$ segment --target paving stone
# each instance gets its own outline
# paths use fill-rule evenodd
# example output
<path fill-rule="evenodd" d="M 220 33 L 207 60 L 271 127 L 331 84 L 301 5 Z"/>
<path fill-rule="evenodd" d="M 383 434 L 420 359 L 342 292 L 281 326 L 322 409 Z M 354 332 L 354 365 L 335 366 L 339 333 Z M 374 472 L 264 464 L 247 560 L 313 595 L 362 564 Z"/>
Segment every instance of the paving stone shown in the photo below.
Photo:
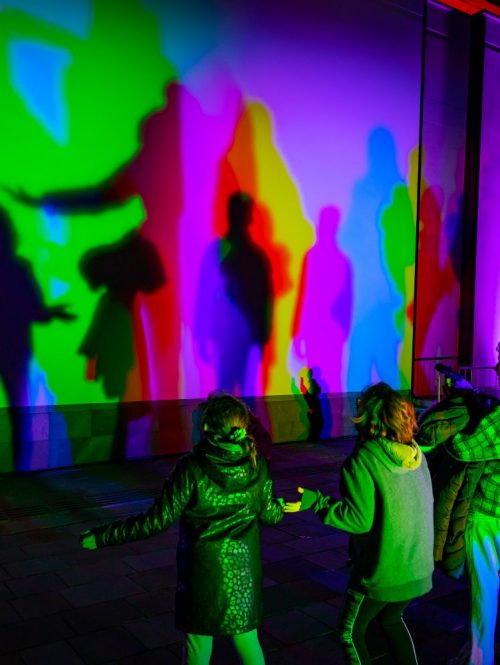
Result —
<path fill-rule="evenodd" d="M 65 665 L 85 665 L 84 662 L 66 642 L 55 642 L 41 646 L 23 650 L 22 653 L 23 662 L 27 665 L 46 665 L 50 663 Z"/>
<path fill-rule="evenodd" d="M 8 624 L 13 623 L 19 620 L 20 616 L 14 609 L 11 602 L 4 600 L 0 600 L 0 625 L 4 625 Z"/>
<path fill-rule="evenodd" d="M 52 642 L 62 641 L 72 636 L 74 632 L 62 618 L 58 616 L 46 617 L 25 621 L 21 621 L 8 625 L 0 627 L 0 654 L 19 651 Z"/>
<path fill-rule="evenodd" d="M 114 561 L 119 560 L 124 556 L 132 554 L 132 550 L 130 550 L 129 546 L 124 544 L 119 546 L 119 551 L 112 547 L 106 547 L 95 550 L 86 550 L 80 547 L 75 550 L 61 554 L 61 557 L 68 566 L 94 565 L 102 561 Z"/>
<path fill-rule="evenodd" d="M 99 603 L 62 612 L 61 616 L 64 620 L 73 630 L 75 634 L 88 634 L 112 626 L 117 626 L 128 620 L 139 618 L 142 612 L 137 608 L 130 604 L 124 599 L 110 601 Z"/>
<path fill-rule="evenodd" d="M 25 662 L 22 657 L 20 653 L 3 653 L 1 659 L 2 665 L 25 665 Z"/>
<path fill-rule="evenodd" d="M 177 569 L 176 565 L 169 565 L 171 566 L 160 567 L 129 575 L 129 579 L 130 579 L 140 585 L 146 591 L 152 590 L 171 589 L 175 589 L 177 582 Z"/>
<path fill-rule="evenodd" d="M 127 602 L 128 602 L 139 610 L 144 616 L 151 617 L 173 611 L 175 595 L 173 590 L 169 589 L 165 589 L 160 591 L 137 594 L 127 597 Z"/>
<path fill-rule="evenodd" d="M 266 618 L 266 631 L 281 642 L 287 645 L 295 644 L 319 636 L 327 634 L 331 632 L 331 627 L 322 621 L 312 616 L 296 610 Z"/>
<path fill-rule="evenodd" d="M 310 663 L 317 665 L 329 665 L 343 663 L 343 657 L 340 646 L 337 641 L 324 635 L 323 637 L 315 638 L 301 643 L 288 646 L 280 650 L 272 652 L 266 655 L 266 665 L 304 665 Z"/>
<path fill-rule="evenodd" d="M 345 569 L 329 570 L 326 569 L 312 574 L 311 578 L 326 588 L 327 588 L 336 593 L 344 593 L 348 585 L 350 574 L 349 570 Z"/>
<path fill-rule="evenodd" d="M 5 535 L 15 535 L 22 534 L 26 532 L 30 532 L 33 528 L 33 523 L 32 518 L 27 518 L 17 517 L 16 519 L 12 519 L 7 521 L 0 522 L 0 534 Z"/>
<path fill-rule="evenodd" d="M 339 547 L 345 544 L 346 540 L 344 534 L 333 529 L 331 529 L 330 535 L 323 535 L 320 537 L 312 537 L 298 538 L 287 543 L 288 546 L 305 554 L 309 554 L 317 552 L 324 551 Z"/>
<path fill-rule="evenodd" d="M 278 527 L 273 527 L 263 526 L 261 529 L 261 542 L 265 545 L 284 542 L 289 541 L 293 539 L 293 534 L 283 529 L 283 522 L 281 522 Z"/>
<path fill-rule="evenodd" d="M 470 615 L 470 597 L 468 589 L 461 589 L 447 595 L 444 595 L 431 599 L 432 603 L 446 610 L 462 616 L 467 617 Z"/>
<path fill-rule="evenodd" d="M 14 595 L 12 591 L 7 586 L 5 582 L 0 582 L 0 600 L 4 599 L 8 599 L 14 597 Z"/>
<path fill-rule="evenodd" d="M 178 530 L 172 528 L 167 531 L 159 534 L 152 538 L 135 541 L 129 544 L 131 551 L 135 553 L 143 553 L 170 549 L 175 551 L 177 546 L 178 538 Z"/>
<path fill-rule="evenodd" d="M 314 572 L 321 572 L 323 568 L 301 558 L 297 557 L 283 561 L 268 563 L 264 564 L 264 574 L 277 582 L 286 582 L 308 578 Z"/>
<path fill-rule="evenodd" d="M 0 564 L 4 565 L 6 563 L 14 562 L 18 562 L 24 559 L 29 559 L 28 555 L 22 550 L 21 546 L 13 546 L 13 542 L 11 545 L 4 545 L 0 546 Z M 13 536 L 9 536 L 10 539 Z"/>
<path fill-rule="evenodd" d="M 31 595 L 42 592 L 59 591 L 65 589 L 66 585 L 62 579 L 56 574 L 51 572 L 49 573 L 32 575 L 25 577 L 7 580 L 5 584 L 12 592 L 15 596 L 19 597 Z"/>
<path fill-rule="evenodd" d="M 30 558 L 43 557 L 51 555 L 57 555 L 72 551 L 79 549 L 79 544 L 77 539 L 72 539 L 66 538 L 62 540 L 57 540 L 50 542 L 38 542 L 31 544 L 27 544 L 23 546 L 23 549 Z"/>
<path fill-rule="evenodd" d="M 46 593 L 36 594 L 13 599 L 10 602 L 17 613 L 24 619 L 30 619 L 39 618 L 52 615 L 69 608 L 70 606 L 66 599 L 60 593 L 54 592 L 48 592 Z"/>
<path fill-rule="evenodd" d="M 21 577 L 25 577 L 36 574 L 54 571 L 61 571 L 68 568 L 67 564 L 64 560 L 56 556 L 51 555 L 41 558 L 29 559 L 2 564 L 4 568 L 8 572 L 10 577 L 16 578 Z"/>
<path fill-rule="evenodd" d="M 324 525 L 318 518 L 316 522 L 309 523 L 305 523 L 302 521 L 293 523 L 289 523 L 286 516 L 285 519 L 279 524 L 281 530 L 291 535 L 298 537 L 319 537 L 332 534 L 332 530 L 331 527 Z"/>
<path fill-rule="evenodd" d="M 125 629 L 120 627 L 112 627 L 103 630 L 69 639 L 69 643 L 75 651 L 84 661 L 87 665 L 95 665 L 105 663 L 111 660 L 116 660 L 120 661 L 121 658 L 143 652 L 144 648 L 143 644 Z"/>
<path fill-rule="evenodd" d="M 263 588 L 265 588 L 269 586 L 276 586 L 277 584 L 277 582 L 276 581 L 269 578 L 264 575 L 262 579 L 262 584 Z"/>
<path fill-rule="evenodd" d="M 259 640 L 263 649 L 264 653 L 267 653 L 284 647 L 282 642 L 266 630 L 267 618 L 265 618 L 262 624 L 258 630 Z"/>
<path fill-rule="evenodd" d="M 320 602 L 307 605 L 301 608 L 301 612 L 317 619 L 331 627 L 336 631 L 340 613 L 339 608 L 332 605 L 326 602 Z"/>
<path fill-rule="evenodd" d="M 264 562 L 269 562 L 284 561 L 284 560 L 297 557 L 297 551 L 288 544 L 294 541 L 290 541 L 287 543 L 275 543 L 267 545 L 262 552 L 262 557 Z"/>
<path fill-rule="evenodd" d="M 119 665 L 179 665 L 181 662 L 181 658 L 166 647 L 162 647 L 162 648 L 150 650 L 130 656 L 122 658 Z"/>
<path fill-rule="evenodd" d="M 176 563 L 176 551 L 171 549 L 167 550 L 153 551 L 142 554 L 138 554 L 134 556 L 127 556 L 122 559 L 136 571 L 142 571 L 162 567 Z"/>
<path fill-rule="evenodd" d="M 300 580 L 298 581 L 283 583 L 270 587 L 265 587 L 263 591 L 264 601 L 264 612 L 266 616 L 287 611 L 296 608 L 300 608 L 305 606 L 316 600 L 324 600 L 331 594 L 330 590 L 321 585 L 309 580 Z"/>
<path fill-rule="evenodd" d="M 183 634 L 174 627 L 173 612 L 151 617 L 138 619 L 125 622 L 122 626 L 144 644 L 147 649 L 153 649 L 167 645 L 180 640 L 183 638 Z"/>
<path fill-rule="evenodd" d="M 87 606 L 92 604 L 123 597 L 142 592 L 142 588 L 127 578 L 124 577 L 107 580 L 104 579 L 65 589 L 61 592 L 68 602 L 75 607 L 80 607 Z"/>
<path fill-rule="evenodd" d="M 312 554 L 309 554 L 304 557 L 304 560 L 330 570 L 334 570 L 340 568 L 345 567 L 349 559 L 346 547 L 341 547 L 336 549 L 326 550 Z"/>
<path fill-rule="evenodd" d="M 429 636 L 443 635 L 465 629 L 467 621 L 465 617 L 453 612 L 448 611 L 429 601 L 420 604 L 409 606 L 405 612 L 405 617 L 410 628 L 416 628 L 422 633 L 427 632 Z"/>
<path fill-rule="evenodd" d="M 59 577 L 70 587 L 94 581 L 102 578 L 106 579 L 120 577 L 133 572 L 133 569 L 123 560 L 114 558 L 114 559 L 98 561 L 94 563 L 88 563 L 84 565 L 66 567 L 58 571 Z"/>

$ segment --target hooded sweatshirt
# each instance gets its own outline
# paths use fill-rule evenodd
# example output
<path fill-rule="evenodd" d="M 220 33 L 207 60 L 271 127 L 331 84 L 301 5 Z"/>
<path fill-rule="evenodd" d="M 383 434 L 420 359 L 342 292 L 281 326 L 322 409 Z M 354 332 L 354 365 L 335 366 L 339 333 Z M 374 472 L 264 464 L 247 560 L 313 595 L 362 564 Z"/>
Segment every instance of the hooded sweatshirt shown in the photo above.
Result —
<path fill-rule="evenodd" d="M 403 444 L 382 439 L 375 441 L 366 441 L 359 444 L 343 465 L 340 480 L 341 499 L 324 496 L 318 491 L 303 490 L 301 509 L 312 507 L 324 523 L 352 534 L 348 550 L 354 564 L 349 587 L 360 591 L 373 599 L 386 602 L 409 600 L 428 592 L 432 587 L 433 557 L 433 500 L 431 480 L 426 461 L 417 443 Z"/>

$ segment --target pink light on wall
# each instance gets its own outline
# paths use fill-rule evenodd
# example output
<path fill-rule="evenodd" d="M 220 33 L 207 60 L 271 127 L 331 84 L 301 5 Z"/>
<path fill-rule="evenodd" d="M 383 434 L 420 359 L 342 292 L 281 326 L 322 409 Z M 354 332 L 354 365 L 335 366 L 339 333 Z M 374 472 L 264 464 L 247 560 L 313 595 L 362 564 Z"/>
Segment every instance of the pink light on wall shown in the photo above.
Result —
<path fill-rule="evenodd" d="M 494 365 L 496 358 L 495 349 L 500 337 L 500 255 L 499 248 L 500 190 L 498 184 L 500 180 L 500 162 L 498 148 L 500 144 L 500 87 L 497 83 L 500 79 L 500 18 L 486 15 L 486 43 L 484 69 L 482 124 L 477 241 L 475 302 L 473 365 Z"/>

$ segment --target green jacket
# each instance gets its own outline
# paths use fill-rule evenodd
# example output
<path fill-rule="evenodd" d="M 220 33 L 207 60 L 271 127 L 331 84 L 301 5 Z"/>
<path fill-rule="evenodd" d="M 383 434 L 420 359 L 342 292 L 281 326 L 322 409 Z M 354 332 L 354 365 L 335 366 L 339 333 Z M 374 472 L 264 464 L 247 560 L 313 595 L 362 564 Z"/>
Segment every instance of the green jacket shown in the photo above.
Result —
<path fill-rule="evenodd" d="M 266 462 L 259 455 L 256 468 L 252 466 L 248 454 L 237 444 L 216 445 L 204 440 L 195 447 L 193 452 L 181 458 L 165 484 L 162 492 L 147 512 L 93 530 L 98 546 L 113 545 L 148 537 L 166 530 L 178 519 L 180 528 L 177 556 L 178 577 L 175 612 L 176 627 L 185 632 L 209 635 L 231 635 L 246 632 L 257 627 L 262 620 L 262 578 L 259 523 L 276 524 L 282 519 L 284 512 L 282 505 L 274 496 Z"/>
<path fill-rule="evenodd" d="M 466 462 L 478 464 L 482 463 L 483 471 L 480 475 L 471 503 L 471 512 L 496 518 L 500 518 L 500 406 L 497 405 L 479 421 L 474 430 L 468 427 L 456 434 L 452 439 L 448 447 L 450 454 L 457 459 Z"/>
<path fill-rule="evenodd" d="M 457 578 L 463 573 L 465 560 L 465 534 L 469 512 L 475 512 L 496 517 L 500 516 L 500 414 L 499 401 L 493 396 L 473 390 L 455 390 L 451 396 L 436 404 L 422 415 L 419 421 L 418 442 L 426 453 L 431 474 L 435 499 L 435 512 L 434 516 L 435 532 L 434 556 L 437 565 L 447 574 Z"/>
<path fill-rule="evenodd" d="M 389 602 L 408 600 L 426 593 L 431 589 L 433 567 L 433 497 L 430 477 L 425 459 L 416 444 L 405 445 L 383 440 L 359 443 L 343 465 L 340 480 L 341 499 L 324 496 L 319 492 L 303 491 L 302 508 L 312 507 L 324 523 L 351 533 L 350 552 L 353 563 L 350 587 L 361 591 L 372 599 Z"/>

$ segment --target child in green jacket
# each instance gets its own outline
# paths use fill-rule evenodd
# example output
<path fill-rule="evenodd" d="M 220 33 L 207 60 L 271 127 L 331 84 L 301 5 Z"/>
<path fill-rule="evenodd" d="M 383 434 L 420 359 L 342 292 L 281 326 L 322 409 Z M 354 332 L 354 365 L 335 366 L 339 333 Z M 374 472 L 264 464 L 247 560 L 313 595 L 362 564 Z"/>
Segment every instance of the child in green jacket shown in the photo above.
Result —
<path fill-rule="evenodd" d="M 395 662 L 401 665 L 415 665 L 417 661 L 413 642 L 402 616 L 409 601 L 430 591 L 433 568 L 433 501 L 431 481 L 426 461 L 412 436 L 416 426 L 413 406 L 397 392 L 385 383 L 379 383 L 365 390 L 358 400 L 358 413 L 354 420 L 359 435 L 356 447 L 342 467 L 340 482 L 341 499 L 337 499 L 299 487 L 300 501 L 286 503 L 285 512 L 292 512 L 312 508 L 324 523 L 348 532 L 351 536 L 349 548 L 353 566 L 340 623 L 340 635 L 347 663 L 351 665 L 367 665 L 372 662 L 364 639 L 368 624 L 377 616 Z"/>
<path fill-rule="evenodd" d="M 188 665 L 206 665 L 210 663 L 213 635 L 231 636 L 243 665 L 264 665 L 264 658 L 256 630 L 262 619 L 262 572 L 259 523 L 276 524 L 283 518 L 282 500 L 275 499 L 266 461 L 257 453 L 255 442 L 247 431 L 251 416 L 244 403 L 226 393 L 209 398 L 204 406 L 201 421 L 203 437 L 191 453 L 181 458 L 168 478 L 160 495 L 146 513 L 86 531 L 81 534 L 81 546 L 87 549 L 120 544 L 155 535 L 166 530 L 178 519 L 180 528 L 177 556 L 178 579 L 176 593 L 175 626 L 186 634 L 184 661 Z"/>

